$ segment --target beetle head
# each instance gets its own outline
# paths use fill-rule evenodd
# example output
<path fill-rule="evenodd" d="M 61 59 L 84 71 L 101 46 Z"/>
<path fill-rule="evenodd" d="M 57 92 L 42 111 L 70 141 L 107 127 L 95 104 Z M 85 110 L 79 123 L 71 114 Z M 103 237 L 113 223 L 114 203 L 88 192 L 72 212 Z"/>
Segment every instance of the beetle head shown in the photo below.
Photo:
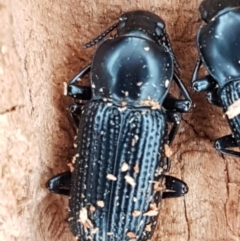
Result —
<path fill-rule="evenodd" d="M 201 4 L 199 8 L 202 20 L 206 22 L 207 23 L 213 19 L 216 16 L 230 10 L 235 8 L 240 7 L 240 1 L 238 0 L 204 0 Z"/>
<path fill-rule="evenodd" d="M 139 11 L 134 11 L 123 14 L 119 19 L 118 25 L 117 28 L 117 34 L 120 36 L 124 36 L 128 35 L 130 36 L 147 38 L 157 42 L 165 33 L 165 24 L 163 20 L 159 17 L 151 12 L 138 10 Z"/>

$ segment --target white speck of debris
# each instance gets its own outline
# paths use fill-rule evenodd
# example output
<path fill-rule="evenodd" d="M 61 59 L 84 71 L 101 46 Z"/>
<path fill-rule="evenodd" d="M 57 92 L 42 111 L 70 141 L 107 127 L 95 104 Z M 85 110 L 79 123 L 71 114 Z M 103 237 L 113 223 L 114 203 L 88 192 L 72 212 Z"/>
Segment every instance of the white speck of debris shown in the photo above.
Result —
<path fill-rule="evenodd" d="M 145 51 L 149 51 L 151 49 L 148 47 L 149 46 L 145 47 L 144 48 Z"/>
<path fill-rule="evenodd" d="M 148 65 L 143 65 L 143 68 L 146 68 L 147 66 Z"/>
<path fill-rule="evenodd" d="M 104 202 L 100 200 L 98 201 L 97 202 L 97 206 L 98 206 L 102 208 L 104 207 Z"/>
<path fill-rule="evenodd" d="M 96 209 L 92 204 L 89 209 L 91 213 L 95 212 L 96 210 Z"/>
<path fill-rule="evenodd" d="M 86 208 L 82 208 L 79 213 L 79 219 L 78 221 L 83 225 L 85 229 L 88 228 L 92 229 L 93 228 L 93 224 L 92 224 L 91 220 L 88 219 L 87 210 Z"/>
<path fill-rule="evenodd" d="M 92 83 L 92 88 L 96 88 L 96 87 L 94 83 Z"/>
<path fill-rule="evenodd" d="M 67 96 L 67 87 L 68 87 L 66 82 L 63 82 L 63 95 L 66 96 Z"/>
<path fill-rule="evenodd" d="M 167 78 L 165 81 L 165 87 L 167 88 L 169 85 L 170 82 Z"/>
<path fill-rule="evenodd" d="M 126 92 L 124 93 L 126 97 L 130 94 L 129 93 L 128 91 L 124 91 Z"/>
<path fill-rule="evenodd" d="M 215 38 L 219 38 L 219 36 L 217 35 L 215 35 Z"/>
<path fill-rule="evenodd" d="M 139 82 L 138 81 L 137 86 L 141 86 L 143 83 L 144 82 Z"/>
<path fill-rule="evenodd" d="M 126 101 L 122 101 L 121 104 L 121 106 L 125 107 L 126 105 L 127 107 L 127 102 Z"/>
<path fill-rule="evenodd" d="M 125 172 L 129 169 L 129 165 L 125 162 L 124 162 L 121 167 L 121 171 L 124 172 Z"/>
<path fill-rule="evenodd" d="M 77 144 L 75 142 L 73 145 L 74 148 L 77 148 Z"/>
<path fill-rule="evenodd" d="M 138 217 L 141 213 L 142 212 L 138 210 L 134 210 L 132 213 L 133 218 L 134 217 Z"/>
<path fill-rule="evenodd" d="M 103 98 L 103 101 L 106 102 L 108 101 L 107 98 Z"/>
<path fill-rule="evenodd" d="M 127 235 L 128 239 L 129 238 L 131 239 L 129 240 L 137 238 L 136 234 L 132 232 L 128 232 Z"/>
<path fill-rule="evenodd" d="M 158 214 L 158 210 L 151 210 L 143 214 L 143 216 L 157 216 Z"/>
<path fill-rule="evenodd" d="M 103 88 L 101 88 L 100 87 L 99 92 L 103 92 Z"/>
<path fill-rule="evenodd" d="M 133 202 L 137 202 L 137 198 L 135 197 L 133 197 Z"/>
<path fill-rule="evenodd" d="M 112 174 L 107 174 L 107 179 L 109 180 L 116 181 L 117 179 L 117 177 Z"/>
<path fill-rule="evenodd" d="M 91 230 L 92 234 L 96 234 L 99 230 L 99 228 L 95 228 Z"/>
<path fill-rule="evenodd" d="M 127 175 L 124 177 L 127 183 L 134 187 L 136 184 L 135 180 L 134 180 L 131 176 Z"/>
<path fill-rule="evenodd" d="M 240 65 L 240 60 L 238 62 Z"/>

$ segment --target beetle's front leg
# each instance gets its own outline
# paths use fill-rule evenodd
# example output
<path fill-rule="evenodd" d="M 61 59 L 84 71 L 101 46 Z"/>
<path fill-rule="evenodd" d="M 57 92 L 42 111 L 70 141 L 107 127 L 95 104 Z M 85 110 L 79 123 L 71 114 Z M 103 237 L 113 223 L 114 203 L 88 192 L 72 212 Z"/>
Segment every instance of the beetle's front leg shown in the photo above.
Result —
<path fill-rule="evenodd" d="M 170 94 L 168 94 L 163 103 L 163 106 L 166 110 L 174 112 L 178 112 L 182 113 L 189 112 L 191 108 L 192 104 L 191 100 L 183 99 L 183 100 L 175 98 Z"/>
<path fill-rule="evenodd" d="M 169 123 L 173 123 L 173 125 L 168 135 L 168 143 L 170 146 L 175 137 L 179 128 L 181 121 L 181 115 L 180 113 L 172 112 L 167 112 L 167 120 Z"/>
<path fill-rule="evenodd" d="M 192 89 L 196 92 L 211 91 L 216 87 L 216 83 L 214 79 L 209 75 L 206 76 L 202 78 L 198 78 L 198 74 L 201 66 L 202 64 L 202 60 L 200 59 L 198 59 L 196 63 L 196 65 L 193 73 L 192 80 Z"/>
<path fill-rule="evenodd" d="M 68 172 L 61 173 L 54 176 L 50 179 L 47 181 L 46 186 L 51 192 L 56 194 L 65 195 L 69 196 L 70 189 L 71 173 L 70 171 L 66 171 Z"/>
<path fill-rule="evenodd" d="M 91 65 L 89 65 L 86 67 L 81 71 L 67 84 L 65 92 L 65 95 L 70 96 L 76 99 L 84 100 L 88 100 L 91 98 L 92 94 L 91 87 L 87 86 L 79 86 L 77 83 L 80 79 L 84 77 L 88 72 L 89 74 L 90 68 L 91 70 Z"/>
<path fill-rule="evenodd" d="M 163 199 L 170 198 L 175 198 L 183 196 L 188 192 L 188 188 L 187 184 L 179 179 L 172 176 L 165 175 L 165 183 L 166 189 L 163 193 L 162 197 Z"/>
<path fill-rule="evenodd" d="M 224 136 L 220 138 L 215 141 L 215 147 L 220 153 L 240 158 L 240 152 L 227 149 L 230 148 L 239 147 L 239 146 L 236 140 L 233 135 L 229 134 L 231 135 Z"/>

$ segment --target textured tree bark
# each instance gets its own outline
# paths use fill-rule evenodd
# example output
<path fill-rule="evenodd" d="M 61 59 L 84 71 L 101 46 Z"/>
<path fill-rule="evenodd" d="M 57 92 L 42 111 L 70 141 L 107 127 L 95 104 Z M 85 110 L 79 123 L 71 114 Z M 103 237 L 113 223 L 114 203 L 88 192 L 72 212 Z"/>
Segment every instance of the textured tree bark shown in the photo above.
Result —
<path fill-rule="evenodd" d="M 175 53 L 182 67 L 181 75 L 189 90 L 191 74 L 197 55 L 195 44 L 195 36 L 200 25 L 199 15 L 197 10 L 200 0 L 189 1 L 183 0 L 154 0 L 120 1 L 116 0 L 78 1 L 72 0 L 52 1 L 46 0 L 26 1 L 0 0 L 0 92 L 0 150 L 2 154 L 0 170 L 1 195 L 0 210 L 0 240 L 73 241 L 67 222 L 67 198 L 49 194 L 44 185 L 47 179 L 54 174 L 68 169 L 67 164 L 71 159 L 73 152 L 72 146 L 74 130 L 67 111 L 70 100 L 63 96 L 63 82 L 69 80 L 79 70 L 90 62 L 94 49 L 86 50 L 81 49 L 82 44 L 94 37 L 111 24 L 125 11 L 140 9 L 153 11 L 165 20 Z M 189 186 L 189 193 L 184 198 L 164 200 L 153 240 L 172 241 L 240 241 L 240 160 L 218 154 L 213 147 L 213 140 L 230 132 L 220 110 L 206 103 L 204 96 L 191 93 L 196 106 L 192 113 L 184 115 L 184 119 L 176 139 L 173 144 L 172 167 L 170 173 L 186 181 Z"/>

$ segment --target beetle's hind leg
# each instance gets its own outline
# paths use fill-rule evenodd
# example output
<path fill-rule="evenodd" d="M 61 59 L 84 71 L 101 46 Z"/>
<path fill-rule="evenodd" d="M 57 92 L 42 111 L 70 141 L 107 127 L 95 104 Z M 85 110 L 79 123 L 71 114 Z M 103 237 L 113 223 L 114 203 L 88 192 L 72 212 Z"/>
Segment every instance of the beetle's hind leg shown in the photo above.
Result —
<path fill-rule="evenodd" d="M 46 186 L 51 192 L 56 194 L 65 195 L 69 196 L 70 186 L 71 177 L 71 173 L 70 171 L 66 171 L 68 172 L 61 173 L 54 176 L 50 179 L 47 181 Z"/>
<path fill-rule="evenodd" d="M 165 183 L 166 189 L 163 193 L 162 197 L 163 199 L 170 198 L 175 198 L 183 196 L 188 192 L 188 188 L 187 184 L 179 179 L 172 176 L 165 175 Z"/>
<path fill-rule="evenodd" d="M 215 141 L 215 147 L 220 153 L 236 157 L 240 158 L 240 152 L 232 150 L 227 149 L 230 148 L 232 148 L 239 147 L 239 146 L 235 138 L 230 134 L 231 135 L 224 136 L 220 138 Z"/>

